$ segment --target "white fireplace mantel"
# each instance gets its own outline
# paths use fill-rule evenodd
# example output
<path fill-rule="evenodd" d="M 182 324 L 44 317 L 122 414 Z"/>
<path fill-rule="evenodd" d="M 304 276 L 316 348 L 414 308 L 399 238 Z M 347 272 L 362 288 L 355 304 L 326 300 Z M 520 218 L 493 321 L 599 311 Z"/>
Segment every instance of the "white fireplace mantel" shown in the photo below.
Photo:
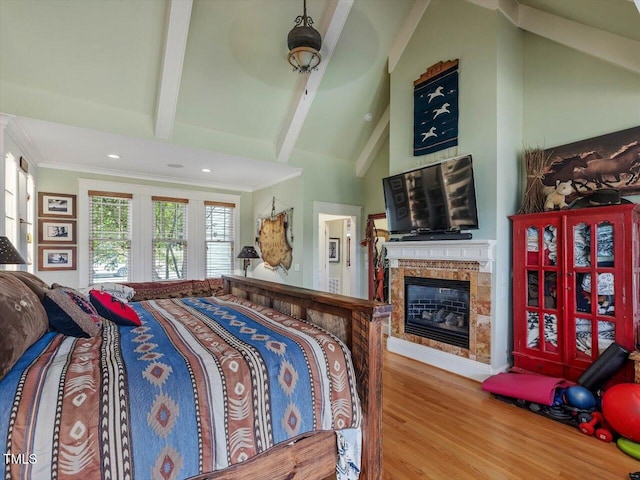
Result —
<path fill-rule="evenodd" d="M 398 268 L 398 260 L 438 260 L 461 261 L 474 261 L 479 263 L 480 272 L 492 273 L 496 240 L 449 240 L 447 241 L 395 241 L 386 242 L 387 257 L 392 268 Z"/>

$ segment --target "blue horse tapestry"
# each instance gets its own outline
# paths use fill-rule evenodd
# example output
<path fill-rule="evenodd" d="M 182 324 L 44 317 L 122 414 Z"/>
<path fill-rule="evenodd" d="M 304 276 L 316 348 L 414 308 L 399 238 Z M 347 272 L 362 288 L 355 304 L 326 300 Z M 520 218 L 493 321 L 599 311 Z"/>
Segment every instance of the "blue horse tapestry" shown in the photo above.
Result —
<path fill-rule="evenodd" d="M 432 153 L 458 145 L 458 60 L 441 62 L 431 67 L 414 84 L 414 155 L 418 156 Z"/>

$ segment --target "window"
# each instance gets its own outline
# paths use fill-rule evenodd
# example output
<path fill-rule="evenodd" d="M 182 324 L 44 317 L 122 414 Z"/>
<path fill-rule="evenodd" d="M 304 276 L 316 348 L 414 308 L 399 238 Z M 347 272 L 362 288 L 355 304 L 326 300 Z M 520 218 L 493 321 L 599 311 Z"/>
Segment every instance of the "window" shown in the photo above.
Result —
<path fill-rule="evenodd" d="M 153 269 L 152 276 L 153 280 L 163 280 L 187 278 L 187 212 L 188 200 L 162 197 L 152 197 L 153 209 L 153 244 L 152 248 L 153 254 Z"/>
<path fill-rule="evenodd" d="M 17 167 L 15 158 L 11 153 L 7 153 L 5 157 L 5 233 L 14 246 L 16 246 L 17 228 L 17 208 L 18 208 L 16 200 L 17 194 Z"/>
<path fill-rule="evenodd" d="M 233 273 L 233 269 L 235 257 L 234 250 L 234 215 L 235 205 L 230 203 L 209 202 L 205 201 L 205 246 L 206 250 L 205 265 L 205 275 L 207 278 L 218 277 L 224 274 L 228 274 Z"/>
<path fill-rule="evenodd" d="M 17 160 L 17 156 L 8 151 L 4 157 L 4 173 L 4 224 L 5 234 L 27 263 L 27 271 L 33 272 L 33 220 L 34 216 L 32 199 L 34 194 L 33 179 L 28 173 L 28 166 L 22 156 Z M 6 270 L 20 270 L 24 268 L 14 263 L 1 267 Z"/>
<path fill-rule="evenodd" d="M 169 188 L 165 186 L 143 185 L 126 182 L 115 182 L 81 178 L 78 182 L 78 225 L 100 224 L 102 220 L 90 205 L 94 199 L 102 198 L 109 199 L 110 205 L 119 204 L 121 209 L 118 215 L 122 220 L 114 223 L 121 229 L 108 235 L 108 228 L 100 229 L 78 228 L 78 286 L 86 286 L 99 281 L 124 281 L 135 282 L 166 281 L 174 279 L 199 279 L 234 272 L 239 264 L 235 257 L 238 241 L 240 196 L 216 192 Z M 93 252 L 88 247 L 94 243 L 94 236 L 99 246 L 110 240 L 112 249 L 123 254 L 110 255 L 111 261 L 100 263 L 100 274 L 93 276 Z M 113 246 L 113 239 L 123 242 Z M 117 278 L 118 270 L 126 276 Z M 125 257 L 124 266 L 121 258 Z"/>
<path fill-rule="evenodd" d="M 131 206 L 132 195 L 127 194 L 89 191 L 89 219 L 90 223 L 89 234 L 89 263 L 91 267 L 89 278 L 89 284 L 111 281 L 129 281 L 131 261 L 131 239 L 132 235 Z"/>
<path fill-rule="evenodd" d="M 31 175 L 27 175 L 27 199 L 26 203 L 27 215 L 27 233 L 26 237 L 27 245 L 27 256 L 28 270 L 33 274 L 34 264 L 33 260 L 34 258 L 34 244 L 33 240 L 34 228 L 34 210 L 35 186 L 33 178 Z"/>

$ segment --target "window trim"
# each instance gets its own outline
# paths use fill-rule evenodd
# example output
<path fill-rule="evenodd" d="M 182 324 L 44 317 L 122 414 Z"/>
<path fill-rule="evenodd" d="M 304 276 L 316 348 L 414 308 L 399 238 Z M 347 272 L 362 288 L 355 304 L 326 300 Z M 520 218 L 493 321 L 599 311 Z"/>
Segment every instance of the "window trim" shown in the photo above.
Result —
<path fill-rule="evenodd" d="M 205 202 L 216 202 L 234 204 L 236 208 L 234 212 L 234 243 L 239 246 L 240 234 L 240 195 L 227 194 L 197 190 L 186 190 L 167 188 L 161 186 L 111 182 L 107 181 L 78 178 L 78 225 L 89 225 L 89 191 L 106 191 L 114 193 L 132 194 L 132 223 L 135 227 L 132 232 L 131 249 L 132 258 L 143 259 L 134 265 L 131 271 L 130 282 L 151 281 L 152 261 L 150 246 L 152 241 L 152 226 L 150 221 L 145 222 L 141 219 L 150 219 L 152 215 L 152 197 L 165 197 L 188 199 L 188 217 L 187 240 L 189 244 L 187 275 L 189 279 L 204 279 L 205 237 L 204 221 L 194 221 L 204 218 Z M 78 284 L 81 288 L 89 285 L 89 267 L 88 230 L 80 227 L 78 237 Z"/>

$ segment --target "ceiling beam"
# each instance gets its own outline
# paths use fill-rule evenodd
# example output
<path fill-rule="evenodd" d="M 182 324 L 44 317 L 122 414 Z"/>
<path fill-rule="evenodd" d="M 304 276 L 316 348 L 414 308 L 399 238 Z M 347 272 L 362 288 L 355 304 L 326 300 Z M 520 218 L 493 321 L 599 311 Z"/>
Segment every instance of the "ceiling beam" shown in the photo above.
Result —
<path fill-rule="evenodd" d="M 605 31 L 522 5 L 519 6 L 519 19 L 520 27 L 530 32 L 608 62 L 636 73 L 640 75 L 640 42 Z"/>
<path fill-rule="evenodd" d="M 519 4 L 514 0 L 466 0 L 470 3 L 492 10 L 498 10 L 509 20 L 516 26 L 519 26 L 518 21 L 518 10 Z"/>
<path fill-rule="evenodd" d="M 514 0 L 466 0 L 469 2 L 490 9 L 499 11 L 515 25 L 522 29 L 553 41 L 630 71 L 640 74 L 640 58 L 637 54 L 640 49 L 640 42 L 552 14 L 514 2 Z M 640 0 L 634 0 L 637 6 Z"/>
<path fill-rule="evenodd" d="M 332 18 L 327 22 L 328 26 L 323 36 L 323 43 L 320 52 L 322 59 L 316 70 L 311 72 L 307 77 L 301 75 L 298 82 L 293 101 L 281 126 L 276 145 L 276 159 L 281 162 L 288 162 L 290 156 L 301 131 L 330 60 L 353 4 L 353 0 L 337 0 L 334 4 L 334 11 L 328 15 Z"/>
<path fill-rule="evenodd" d="M 388 72 L 392 73 L 414 33 L 425 12 L 429 5 L 431 0 L 416 0 L 412 9 L 407 17 L 403 26 L 399 32 L 390 51 L 388 61 Z"/>
<path fill-rule="evenodd" d="M 186 46 L 193 0 L 170 0 L 169 11 L 165 39 L 161 76 L 159 82 L 156 112 L 155 137 L 164 140 L 170 140 L 174 124 Z"/>
<path fill-rule="evenodd" d="M 355 171 L 357 177 L 364 177 L 383 144 L 388 138 L 390 119 L 390 108 L 388 105 L 386 109 L 364 147 L 356 163 Z"/>

